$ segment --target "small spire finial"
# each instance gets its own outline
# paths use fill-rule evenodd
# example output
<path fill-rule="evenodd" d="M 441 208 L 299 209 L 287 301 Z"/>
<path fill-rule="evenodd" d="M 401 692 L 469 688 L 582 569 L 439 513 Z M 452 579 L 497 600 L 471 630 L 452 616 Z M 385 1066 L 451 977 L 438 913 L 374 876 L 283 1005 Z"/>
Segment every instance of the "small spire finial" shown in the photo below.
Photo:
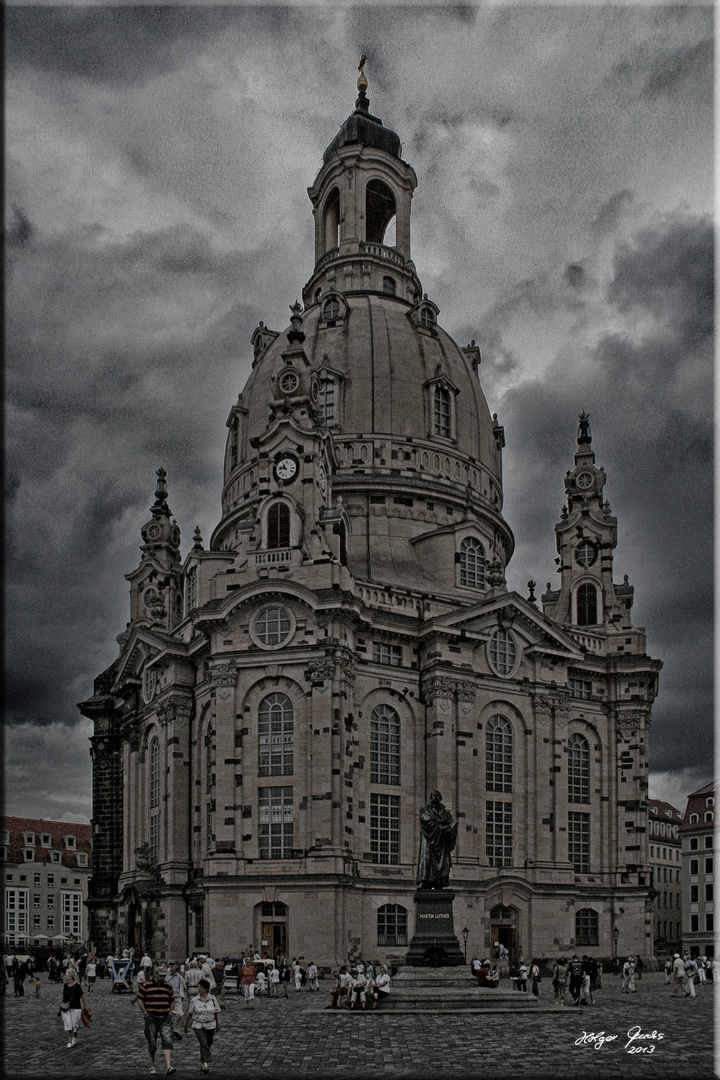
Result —
<path fill-rule="evenodd" d="M 584 409 L 579 415 L 579 424 L 578 437 L 577 439 L 578 445 L 590 445 L 591 441 L 590 426 L 590 416 Z"/>
<path fill-rule="evenodd" d="M 161 502 L 166 502 L 168 494 L 167 483 L 167 472 L 165 468 L 161 467 L 156 471 L 157 479 L 157 485 L 155 493 L 155 499 Z"/>
<path fill-rule="evenodd" d="M 357 88 L 359 92 L 363 93 L 367 91 L 368 85 L 368 81 L 364 71 L 365 64 L 367 60 L 367 56 L 363 53 L 361 56 L 360 63 L 358 67 L 359 75 L 357 82 Z"/>

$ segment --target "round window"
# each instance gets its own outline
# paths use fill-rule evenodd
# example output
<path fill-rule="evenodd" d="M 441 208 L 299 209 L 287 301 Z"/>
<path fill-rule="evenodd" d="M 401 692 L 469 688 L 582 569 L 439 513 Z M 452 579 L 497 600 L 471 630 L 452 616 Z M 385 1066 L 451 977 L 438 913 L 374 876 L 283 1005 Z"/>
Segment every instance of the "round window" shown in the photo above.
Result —
<path fill-rule="evenodd" d="M 513 637 L 509 631 L 499 627 L 493 633 L 488 644 L 488 655 L 491 666 L 498 675 L 507 676 L 511 674 L 515 667 L 517 656 L 517 648 Z"/>
<path fill-rule="evenodd" d="M 295 622 L 292 612 L 284 606 L 268 606 L 258 614 L 253 627 L 252 637 L 260 647 L 269 648 L 277 648 L 285 644 L 291 637 L 295 628 Z"/>
<path fill-rule="evenodd" d="M 576 549 L 576 557 L 577 561 L 581 566 L 588 567 L 594 564 L 597 558 L 598 550 L 595 544 L 588 540 L 583 540 Z"/>
<path fill-rule="evenodd" d="M 323 307 L 323 318 L 327 321 L 336 320 L 340 314 L 340 305 L 339 300 L 335 297 L 330 297 L 325 303 Z"/>
<path fill-rule="evenodd" d="M 280 388 L 282 393 L 287 394 L 295 393 L 300 383 L 300 378 L 297 372 L 291 368 L 282 372 L 279 379 Z"/>

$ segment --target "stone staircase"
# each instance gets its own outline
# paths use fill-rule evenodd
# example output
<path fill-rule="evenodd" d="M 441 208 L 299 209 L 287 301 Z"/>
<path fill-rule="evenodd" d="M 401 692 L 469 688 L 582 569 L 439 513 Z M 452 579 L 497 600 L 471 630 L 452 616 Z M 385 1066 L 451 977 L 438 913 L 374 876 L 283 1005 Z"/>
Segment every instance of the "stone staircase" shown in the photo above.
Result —
<path fill-rule="evenodd" d="M 502 1010 L 521 1011 L 538 1007 L 538 1000 L 532 994 L 513 990 L 509 980 L 503 980 L 497 989 L 479 987 L 466 967 L 403 967 L 392 980 L 390 995 L 381 1007 L 383 1012 L 495 1011 Z"/>

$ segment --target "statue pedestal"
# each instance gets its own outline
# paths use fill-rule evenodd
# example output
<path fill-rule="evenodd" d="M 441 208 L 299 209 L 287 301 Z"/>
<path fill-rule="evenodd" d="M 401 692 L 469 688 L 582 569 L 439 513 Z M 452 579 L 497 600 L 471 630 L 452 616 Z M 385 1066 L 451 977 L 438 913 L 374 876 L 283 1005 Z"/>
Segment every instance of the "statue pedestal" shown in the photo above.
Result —
<path fill-rule="evenodd" d="M 419 890 L 415 893 L 414 900 L 416 907 L 415 932 L 404 963 L 412 967 L 453 967 L 465 964 L 464 956 L 454 931 L 452 904 L 455 894 L 449 890 Z"/>

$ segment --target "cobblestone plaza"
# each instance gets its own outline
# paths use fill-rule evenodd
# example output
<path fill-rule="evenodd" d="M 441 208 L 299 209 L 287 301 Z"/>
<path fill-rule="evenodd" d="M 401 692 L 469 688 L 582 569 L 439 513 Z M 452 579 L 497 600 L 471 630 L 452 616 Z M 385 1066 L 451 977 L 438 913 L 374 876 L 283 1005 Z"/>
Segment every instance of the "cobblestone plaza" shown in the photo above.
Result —
<path fill-rule="evenodd" d="M 621 993 L 619 980 L 606 975 L 594 1008 L 553 1007 L 550 982 L 541 981 L 539 1009 L 520 1012 L 384 1013 L 361 1014 L 326 1010 L 330 980 L 321 980 L 319 993 L 290 991 L 289 999 L 260 999 L 253 1011 L 247 1010 L 240 995 L 227 994 L 221 1028 L 214 1045 L 211 1073 L 220 1077 L 281 1078 L 292 1076 L 366 1078 L 374 1076 L 427 1077 L 449 1072 L 458 1077 L 616 1078 L 633 1077 L 707 1079 L 716 1075 L 713 1064 L 713 1016 L 719 988 L 707 985 L 697 987 L 697 998 L 675 998 L 660 973 L 646 973 L 633 997 Z M 77 1045 L 68 1052 L 58 1011 L 62 988 L 43 980 L 41 998 L 8 996 L 4 1003 L 4 1075 L 12 1077 L 66 1076 L 114 1078 L 147 1075 L 149 1067 L 141 1014 L 129 995 L 112 995 L 108 981 L 99 982 L 89 996 L 94 1014 L 92 1029 L 80 1029 Z M 200 1073 L 200 1058 L 195 1038 L 189 1032 L 172 1053 L 178 1077 Z M 595 1048 L 592 1042 L 577 1045 L 584 1033 L 618 1037 Z M 628 1040 L 630 1028 L 655 1038 Z"/>

